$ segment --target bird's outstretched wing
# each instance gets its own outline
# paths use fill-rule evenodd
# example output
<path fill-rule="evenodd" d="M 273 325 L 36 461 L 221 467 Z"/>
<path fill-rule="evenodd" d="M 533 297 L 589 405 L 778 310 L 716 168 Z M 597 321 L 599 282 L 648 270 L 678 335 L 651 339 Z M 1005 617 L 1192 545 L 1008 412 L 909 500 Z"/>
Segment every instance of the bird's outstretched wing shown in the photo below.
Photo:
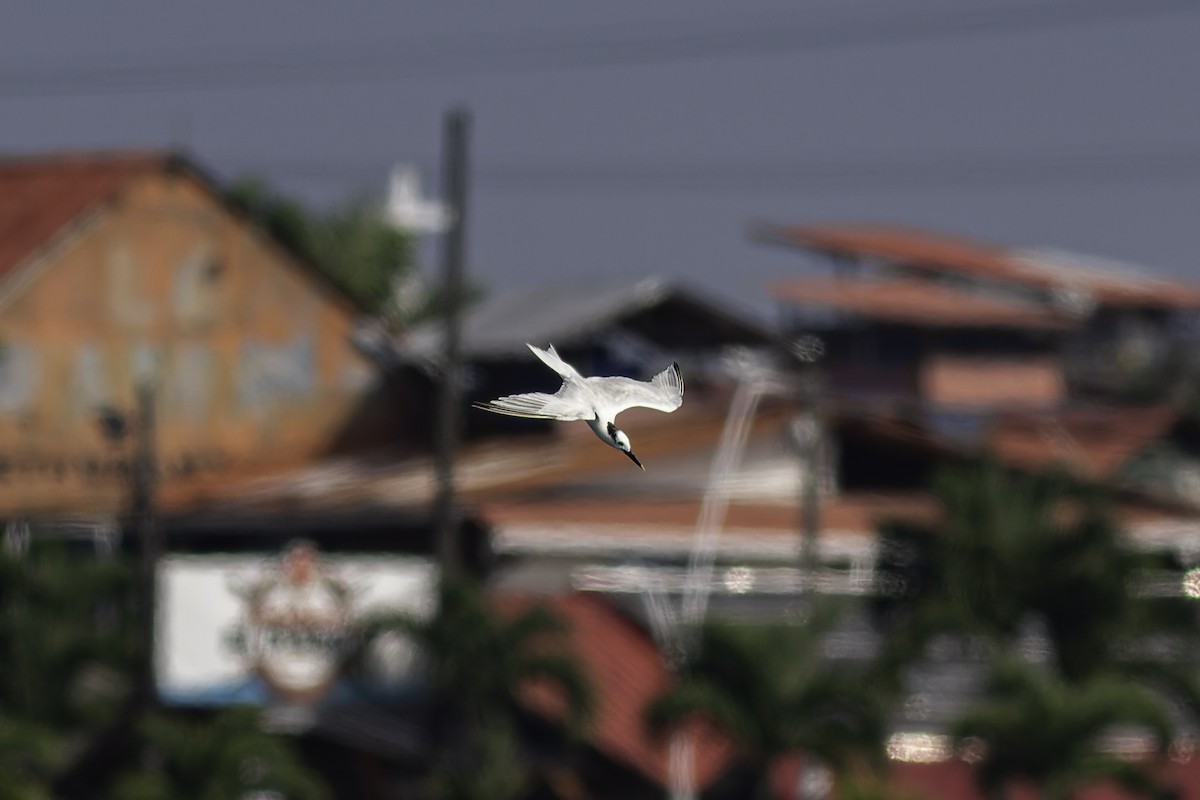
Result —
<path fill-rule="evenodd" d="M 506 396 L 487 402 L 471 404 L 476 408 L 501 414 L 518 417 L 567 421 L 590 419 L 595 415 L 590 407 L 561 396 L 542 393 L 526 393 Z"/>
<path fill-rule="evenodd" d="M 527 343 L 527 347 L 544 363 L 553 370 L 565 380 L 579 380 L 582 376 L 574 367 L 566 363 L 559 355 L 551 343 L 546 350 L 540 349 L 531 344 Z"/>
<path fill-rule="evenodd" d="M 607 377 L 586 379 L 598 383 L 599 394 L 614 414 L 631 407 L 644 407 L 668 413 L 675 411 L 683 404 L 684 384 L 678 363 L 674 362 L 669 368 L 657 374 L 649 381 L 639 381 L 625 377 Z"/>

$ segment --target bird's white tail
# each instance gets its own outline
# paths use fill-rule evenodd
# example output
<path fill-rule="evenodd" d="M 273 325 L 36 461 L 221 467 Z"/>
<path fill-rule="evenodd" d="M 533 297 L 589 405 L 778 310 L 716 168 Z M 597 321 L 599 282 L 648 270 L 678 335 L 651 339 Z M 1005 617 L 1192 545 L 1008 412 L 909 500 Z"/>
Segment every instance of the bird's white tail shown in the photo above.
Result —
<path fill-rule="evenodd" d="M 542 350 L 530 344 L 526 345 L 539 359 L 563 378 L 580 378 L 581 376 L 575 368 L 565 362 L 558 354 L 552 344 L 548 345 L 548 350 Z"/>

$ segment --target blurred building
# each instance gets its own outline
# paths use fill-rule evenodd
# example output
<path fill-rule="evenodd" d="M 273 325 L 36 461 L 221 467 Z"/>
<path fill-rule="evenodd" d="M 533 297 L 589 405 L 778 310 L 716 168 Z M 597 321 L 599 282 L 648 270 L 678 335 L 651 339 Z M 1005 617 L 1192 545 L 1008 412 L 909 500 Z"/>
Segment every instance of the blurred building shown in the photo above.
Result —
<path fill-rule="evenodd" d="M 753 317 L 708 296 L 694 287 L 653 277 L 632 282 L 571 286 L 543 286 L 522 290 L 497 290 L 467 309 L 462 322 L 462 350 L 467 372 L 467 400 L 483 400 L 517 392 L 557 390 L 560 380 L 530 353 L 526 343 L 543 347 L 552 343 L 560 354 L 584 373 L 592 375 L 650 375 L 678 360 L 688 375 L 689 400 L 702 398 L 708 375 L 718 372 L 721 359 L 732 348 L 768 350 L 777 344 L 773 331 Z M 413 421 L 432 417 L 433 383 L 441 356 L 443 330 L 441 322 L 434 320 L 406 331 L 379 348 L 398 373 L 397 383 L 407 388 Z M 562 433 L 562 427 L 549 422 L 471 412 L 463 420 L 468 439 Z M 429 425 L 412 432 L 412 436 L 429 435 Z"/>
<path fill-rule="evenodd" d="M 315 270 L 234 209 L 218 185 L 190 160 L 165 152 L 62 154 L 0 160 L 0 509 L 7 514 L 110 512 L 123 506 L 136 431 L 135 390 L 140 385 L 152 386 L 157 414 L 154 435 L 165 489 L 173 492 L 215 476 L 243 475 L 310 460 L 353 442 L 367 423 L 377 441 L 388 417 L 369 413 L 381 376 L 375 364 L 351 340 L 360 312 Z"/>
<path fill-rule="evenodd" d="M 1074 323 L 1046 311 L 911 278 L 816 279 L 795 278 L 778 281 L 768 289 L 790 312 L 786 324 L 793 330 L 819 336 L 825 343 L 823 366 L 827 375 L 826 390 L 837 396 L 869 405 L 876 410 L 969 412 L 999 407 L 1041 409 L 1063 405 L 1067 395 L 1063 350 L 1065 338 Z"/>
<path fill-rule="evenodd" d="M 1094 316 L 1061 309 L 1045 298 L 918 274 L 781 281 L 773 290 L 790 309 L 784 334 L 758 343 L 764 351 L 779 352 L 781 342 L 816 333 L 821 339 L 823 445 L 811 461 L 795 446 L 793 425 L 812 410 L 797 384 L 762 400 L 749 426 L 740 461 L 718 478 L 726 507 L 704 579 L 711 614 L 746 620 L 789 615 L 805 586 L 838 596 L 859 610 L 875 590 L 876 531 L 887 518 L 935 519 L 939 509 L 927 486 L 934 471 L 988 452 L 1016 470 L 1063 467 L 1114 491 L 1116 512 L 1134 547 L 1172 552 L 1186 569 L 1200 551 L 1200 521 L 1193 501 L 1177 489 L 1193 461 L 1192 424 L 1168 401 L 1129 406 L 1117 386 L 1075 380 L 1078 353 L 1110 345 L 1106 318 L 1145 321 L 1166 352 L 1178 345 L 1190 304 L 1111 293 Z M 563 608 L 593 603 L 623 622 L 615 628 L 650 641 L 657 624 L 653 594 L 677 607 L 688 586 L 722 433 L 740 377 L 714 350 L 685 366 L 689 401 L 674 415 L 629 412 L 621 419 L 648 471 L 642 474 L 595 442 L 584 427 L 504 420 L 514 431 L 492 430 L 464 452 L 459 475 L 463 498 L 492 525 L 497 563 L 491 582 L 499 591 L 538 595 Z M 531 330 L 543 317 L 532 304 L 503 312 L 481 327 L 472 359 L 476 397 L 556 387 L 557 379 L 524 353 L 523 342 L 572 341 L 573 358 L 594 372 L 623 371 L 643 375 L 686 344 L 677 342 L 643 362 L 608 363 L 605 326 L 589 326 L 581 299 L 574 305 L 557 298 L 552 305 L 569 317 L 544 334 Z M 909 699 L 890 720 L 892 773 L 898 784 L 915 788 L 948 781 L 958 788 L 934 796 L 974 796 L 967 769 L 946 748 L 943 730 L 979 688 L 980 665 L 951 655 L 914 668 Z M 854 612 L 826 645 L 830 659 L 870 659 L 879 643 L 868 614 Z M 425 464 L 423 482 L 400 474 L 354 490 L 417 498 L 430 496 L 432 466 Z M 577 654 L 597 674 L 626 646 L 590 628 Z M 814 538 L 818 571 L 811 582 L 802 568 L 806 532 Z M 815 514 L 806 514 L 805 480 L 812 469 L 819 487 Z M 721 783 L 708 774 L 694 774 L 699 789 L 720 797 Z M 621 739 L 643 757 L 656 751 L 627 731 Z M 702 318 L 671 325 L 673 335 L 707 327 Z M 1027 647 L 1038 650 L 1037 631 L 1030 632 Z M 638 758 L 627 753 L 619 760 L 635 766 Z M 598 737 L 592 744 L 621 752 Z M 1121 323 L 1122 337 L 1137 326 Z"/>
<path fill-rule="evenodd" d="M 1184 370 L 1195 372 L 1196 321 L 1200 319 L 1200 288 L 1158 277 L 1139 267 L 1050 248 L 1010 248 L 917 229 L 868 224 L 763 226 L 754 231 L 758 240 L 830 258 L 836 278 L 821 282 L 782 282 L 775 287 L 777 295 L 794 309 L 821 307 L 835 311 L 834 329 L 852 331 L 856 318 L 910 329 L 903 338 L 886 338 L 891 368 L 912 361 L 914 349 L 935 361 L 922 369 L 921 387 L 954 383 L 1022 385 L 1036 398 L 1045 397 L 1056 369 L 1061 370 L 1074 397 L 1146 397 L 1175 387 Z M 965 373 L 956 381 L 954 361 L 938 365 L 928 348 L 941 349 L 935 342 L 914 342 L 913 331 L 939 327 L 952 323 L 972 348 L 981 335 L 1001 347 L 985 375 Z M 1017 373 L 1009 355 L 1033 331 L 1063 330 L 1059 337 L 1038 336 L 1050 361 L 1024 359 Z"/>
<path fill-rule="evenodd" d="M 354 340 L 363 313 L 317 269 L 241 213 L 209 175 L 187 158 L 159 151 L 102 154 L 61 154 L 0 160 L 0 518 L 7 521 L 5 545 L 16 548 L 30 535 L 63 536 L 103 553 L 118 545 L 136 549 L 151 531 L 161 549 L 155 577 L 155 672 L 160 702 L 199 713 L 241 703 L 261 706 L 272 729 L 296 734 L 307 760 L 333 780 L 342 796 L 367 796 L 370 781 L 396 782 L 417 770 L 427 742 L 411 710 L 415 690 L 404 646 L 353 675 L 336 653 L 363 614 L 386 609 L 428 614 L 436 584 L 431 522 L 427 510 L 371 506 L 298 512 L 279 505 L 223 504 L 210 499 L 233 486 L 254 495 L 259 481 L 304 467 L 327 471 L 339 459 L 395 444 L 396 418 L 383 369 Z M 109 755 L 129 737 L 122 727 L 85 749 L 74 772 L 85 797 L 120 763 Z M 488 533 L 469 515 L 463 521 L 464 560 L 480 570 L 487 557 Z"/>

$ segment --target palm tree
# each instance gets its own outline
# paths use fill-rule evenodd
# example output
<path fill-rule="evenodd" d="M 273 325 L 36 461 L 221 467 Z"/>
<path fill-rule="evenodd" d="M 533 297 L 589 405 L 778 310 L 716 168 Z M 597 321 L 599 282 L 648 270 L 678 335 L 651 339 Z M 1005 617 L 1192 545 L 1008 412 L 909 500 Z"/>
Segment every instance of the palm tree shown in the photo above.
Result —
<path fill-rule="evenodd" d="M 820 647 L 836 618 L 826 609 L 820 609 L 804 624 L 739 625 L 713 621 L 705 627 L 699 656 L 687 666 L 678 684 L 650 705 L 645 714 L 652 730 L 660 734 L 687 718 L 698 715 L 711 721 L 739 746 L 758 779 L 758 796 L 767 797 L 769 769 L 778 759 L 800 751 L 842 773 L 861 764 L 878 764 L 882 748 L 882 700 L 856 670 L 824 660 Z"/>
<path fill-rule="evenodd" d="M 1056 665 L 1067 678 L 1081 680 L 1129 658 L 1129 637 L 1154 632 L 1173 633 L 1182 645 L 1195 644 L 1195 615 L 1182 597 L 1149 597 L 1136 591 L 1138 578 L 1164 563 L 1162 558 L 1136 552 L 1124 545 L 1102 492 L 1054 473 L 1020 474 L 986 460 L 977 465 L 945 471 L 935 478 L 934 491 L 944 510 L 941 520 L 932 525 L 893 520 L 883 526 L 880 539 L 878 619 L 889 634 L 897 664 L 903 664 L 922 649 L 932 635 L 947 633 L 972 637 L 1000 652 L 1010 647 L 1031 617 L 1044 622 Z"/>
<path fill-rule="evenodd" d="M 332 282 L 370 313 L 384 312 L 392 293 L 395 278 L 413 268 L 413 251 L 411 238 L 388 223 L 369 203 L 358 201 L 326 214 L 316 213 L 293 200 L 285 198 L 257 178 L 239 180 L 229 192 L 232 202 L 282 242 L 319 267 Z"/>
<path fill-rule="evenodd" d="M 102 795 L 104 787 L 96 785 L 132 761 L 143 743 L 150 743 L 164 764 L 160 770 L 136 770 L 126 773 L 116 797 L 239 797 L 233 788 L 279 787 L 295 800 L 322 797 L 314 779 L 300 768 L 283 740 L 261 733 L 250 716 L 239 711 L 212 721 L 187 721 L 171 715 L 139 719 L 140 704 L 133 702 L 134 679 L 144 648 L 132 609 L 134 568 L 128 556 L 118 553 L 102 558 L 70 552 L 63 542 L 34 537 L 23 554 L 0 549 L 0 734 L 0 800 L 28 800 L 75 795 L 81 789 L 88 796 Z"/>
<path fill-rule="evenodd" d="M 940 521 L 931 525 L 901 520 L 891 521 L 882 526 L 878 570 L 880 585 L 876 609 L 894 648 L 902 648 L 897 663 L 907 663 L 936 633 L 966 634 L 1005 646 L 1012 644 L 1035 605 L 1035 594 L 1047 595 L 1043 580 L 1055 570 L 1043 560 L 1060 532 L 1055 509 L 1068 491 L 1068 483 L 1060 476 L 1050 474 L 1033 477 L 1014 473 L 986 460 L 972 467 L 941 471 L 934 478 L 933 492 L 944 510 Z"/>
<path fill-rule="evenodd" d="M 112 719 L 131 690 L 127 675 L 137 662 L 140 646 L 129 609 L 133 574 L 129 564 L 119 559 L 82 558 L 70 554 L 62 542 L 34 540 L 26 553 L 0 552 L 0 666 L 5 680 L 0 680 L 0 707 L 8 717 L 35 721 L 57 727 L 94 728 Z"/>
<path fill-rule="evenodd" d="M 477 585 L 466 579 L 445 579 L 442 583 L 438 613 L 427 621 L 404 615 L 380 615 L 369 622 L 363 636 L 364 646 L 378 636 L 398 632 L 413 638 L 425 659 L 433 732 L 438 746 L 430 789 L 436 796 L 450 798 L 503 798 L 517 796 L 527 784 L 528 770 L 519 757 L 518 729 L 522 714 L 518 693 L 535 683 L 550 688 L 562 699 L 563 733 L 568 736 L 580 731 L 590 718 L 592 699 L 589 685 L 577 662 L 562 649 L 568 631 L 563 622 L 543 607 L 535 605 L 511 616 L 500 615 Z"/>
<path fill-rule="evenodd" d="M 35 722 L 0 718 L 0 773 L 6 777 L 0 785 L 0 800 L 50 800 L 54 795 L 52 788 L 52 778 L 62 767 L 64 746 L 61 734 L 49 726 Z"/>
<path fill-rule="evenodd" d="M 71 767 L 74 756 L 90 740 L 119 718 L 132 692 L 132 673 L 141 650 L 130 606 L 133 571 L 122 558 L 100 559 L 72 555 L 62 542 L 33 538 L 25 552 L 0 549 L 0 773 L 12 777 L 0 789 L 0 798 L 33 798 L 54 796 L 54 783 Z"/>
<path fill-rule="evenodd" d="M 1135 726 L 1151 733 L 1160 751 L 1166 751 L 1174 726 L 1158 697 L 1115 676 L 1094 676 L 1081 683 L 1068 682 L 1022 662 L 1006 661 L 996 664 L 983 700 L 956 723 L 952 734 L 961 746 L 982 745 L 978 772 L 981 785 L 994 797 L 1003 797 L 1013 779 L 1026 779 L 1040 787 L 1046 800 L 1069 800 L 1077 789 L 1094 782 L 1111 780 L 1137 795 L 1156 796 L 1162 790 L 1132 763 L 1100 752 L 1101 737 L 1119 726 Z"/>
<path fill-rule="evenodd" d="M 1185 666 L 1198 651 L 1195 613 L 1182 597 L 1152 597 L 1138 591 L 1138 582 L 1158 560 L 1125 547 L 1101 491 L 1057 474 L 1020 474 L 986 461 L 940 474 L 934 489 L 943 506 L 943 517 L 933 526 L 897 521 L 885 526 L 881 541 L 879 618 L 888 637 L 880 671 L 897 687 L 905 665 L 919 658 L 933 635 L 946 634 L 979 643 L 997 674 L 988 703 L 968 721 L 998 725 L 1020 703 L 1053 711 L 1074 703 L 1094 704 L 1095 725 L 1140 706 L 1155 705 L 1162 716 L 1171 702 L 1200 718 L 1200 685 Z M 1052 783 L 1046 791 L 1067 791 L 1056 787 L 1072 769 L 1107 770 L 1133 784 L 1134 767 L 1083 754 L 1094 742 L 1094 730 L 1071 727 L 1082 724 L 1079 717 L 1061 719 L 1062 761 L 1074 764 L 1053 776 L 1022 748 L 1042 731 L 992 737 L 990 762 L 980 777 L 992 788 L 1019 774 Z M 1040 621 L 1049 647 L 1049 672 L 1042 682 L 1013 676 L 1015 668 L 1005 661 L 1024 625 Z M 1172 657 L 1164 657 L 1144 645 L 1167 642 Z M 1015 732 L 1022 723 L 1038 728 L 1040 716 L 1010 721 Z"/>

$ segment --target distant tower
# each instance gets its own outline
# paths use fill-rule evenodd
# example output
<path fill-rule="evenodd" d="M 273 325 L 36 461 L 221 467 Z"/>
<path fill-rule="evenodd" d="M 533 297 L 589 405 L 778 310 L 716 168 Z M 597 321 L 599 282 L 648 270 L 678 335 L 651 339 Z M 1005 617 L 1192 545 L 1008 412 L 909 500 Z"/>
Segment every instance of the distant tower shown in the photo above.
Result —
<path fill-rule="evenodd" d="M 426 287 L 419 261 L 422 237 L 443 232 L 448 228 L 452 218 L 450 210 L 442 202 L 423 198 L 421 194 L 420 176 L 416 166 L 409 164 L 399 164 L 391 171 L 387 196 L 382 212 L 383 218 L 394 227 L 414 236 L 417 245 L 414 249 L 414 265 L 405 273 L 396 277 L 390 311 L 402 320 L 410 318 L 418 310 L 426 295 Z"/>

